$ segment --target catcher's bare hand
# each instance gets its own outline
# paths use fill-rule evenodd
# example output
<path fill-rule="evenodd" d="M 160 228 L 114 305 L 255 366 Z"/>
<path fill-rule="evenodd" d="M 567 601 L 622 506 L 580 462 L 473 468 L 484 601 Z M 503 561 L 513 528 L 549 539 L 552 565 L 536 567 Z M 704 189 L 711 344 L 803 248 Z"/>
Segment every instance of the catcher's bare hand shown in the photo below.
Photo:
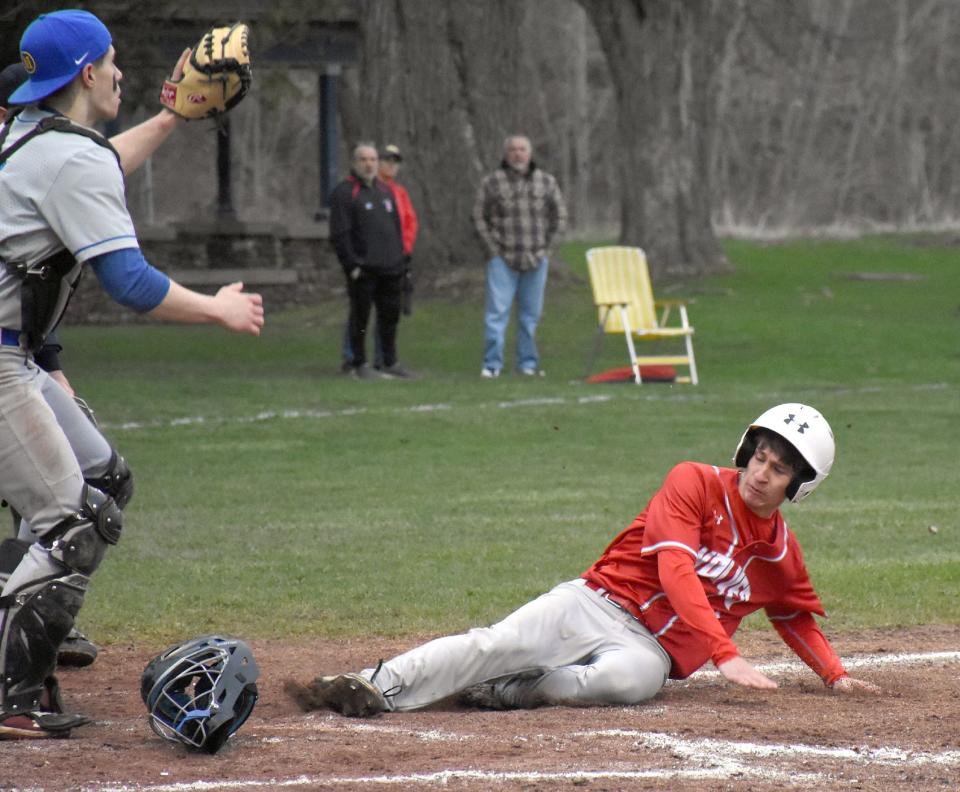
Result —
<path fill-rule="evenodd" d="M 881 693 L 881 688 L 875 684 L 865 681 L 846 676 L 835 681 L 831 687 L 834 691 L 842 694 L 861 693 L 876 695 Z"/>
<path fill-rule="evenodd" d="M 743 686 L 765 690 L 772 690 L 778 687 L 777 683 L 766 676 L 741 657 L 735 657 L 718 665 L 718 670 L 726 680 Z"/>
<path fill-rule="evenodd" d="M 235 282 L 219 289 L 215 297 L 219 309 L 218 314 L 218 323 L 229 330 L 258 336 L 264 324 L 264 312 L 261 295 L 255 293 L 243 292 L 243 282 Z"/>

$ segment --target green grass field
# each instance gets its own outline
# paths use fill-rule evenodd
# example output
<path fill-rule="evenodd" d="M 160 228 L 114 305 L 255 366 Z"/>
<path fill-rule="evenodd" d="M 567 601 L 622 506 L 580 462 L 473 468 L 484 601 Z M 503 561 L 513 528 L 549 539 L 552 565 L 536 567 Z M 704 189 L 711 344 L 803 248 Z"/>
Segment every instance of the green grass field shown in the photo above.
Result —
<path fill-rule="evenodd" d="M 546 378 L 479 379 L 483 302 L 420 301 L 400 332 L 401 359 L 423 375 L 418 381 L 355 381 L 336 374 L 345 304 L 339 299 L 305 310 L 271 314 L 261 339 L 232 337 L 216 329 L 165 326 L 65 327 L 65 368 L 135 472 L 138 492 L 127 513 L 123 539 L 96 574 L 79 624 L 99 642 L 175 640 L 210 630 L 257 637 L 388 635 L 458 630 L 498 618 L 536 594 L 583 571 L 644 505 L 671 465 L 686 458 L 727 465 L 745 424 L 773 403 L 802 400 L 825 413 L 837 435 L 838 455 L 833 474 L 809 500 L 784 508 L 830 616 L 830 630 L 960 621 L 960 499 L 956 476 L 960 435 L 960 252 L 921 238 L 889 237 L 847 242 L 725 243 L 736 274 L 658 288 L 658 296 L 690 296 L 701 385 L 586 385 L 581 380 L 595 320 L 583 259 L 586 244 L 568 244 L 560 251 L 575 277 L 551 281 L 539 339 Z M 608 336 L 598 369 L 627 364 L 623 340 Z M 851 273 L 909 274 L 915 279 L 853 279 Z"/>

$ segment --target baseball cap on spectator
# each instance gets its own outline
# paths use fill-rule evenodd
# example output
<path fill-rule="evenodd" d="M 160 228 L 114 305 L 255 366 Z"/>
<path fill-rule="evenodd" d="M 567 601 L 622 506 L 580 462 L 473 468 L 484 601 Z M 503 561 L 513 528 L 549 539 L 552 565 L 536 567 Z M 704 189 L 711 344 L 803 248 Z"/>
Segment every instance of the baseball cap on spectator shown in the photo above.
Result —
<path fill-rule="evenodd" d="M 22 63 L 18 62 L 9 65 L 0 72 L 0 107 L 4 108 L 8 107 L 9 98 L 12 92 L 22 83 L 27 79 L 28 75 Z"/>
<path fill-rule="evenodd" d="M 387 160 L 394 160 L 401 163 L 403 159 L 399 147 L 393 144 L 387 144 L 384 148 L 381 158 Z"/>
<path fill-rule="evenodd" d="M 65 86 L 78 75 L 85 65 L 99 59 L 109 50 L 112 40 L 111 34 L 100 20 L 90 12 L 79 10 L 66 10 L 40 15 L 26 29 L 20 41 L 21 61 L 29 78 L 9 96 L 10 104 L 32 104 L 49 96 Z"/>

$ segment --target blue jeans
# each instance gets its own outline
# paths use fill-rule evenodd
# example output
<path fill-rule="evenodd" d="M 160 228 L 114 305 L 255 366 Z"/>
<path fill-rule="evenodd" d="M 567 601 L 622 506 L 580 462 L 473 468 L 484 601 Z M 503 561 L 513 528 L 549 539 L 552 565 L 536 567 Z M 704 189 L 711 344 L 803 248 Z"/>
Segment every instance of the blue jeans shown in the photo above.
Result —
<path fill-rule="evenodd" d="M 484 368 L 500 371 L 503 367 L 505 336 L 513 301 L 517 300 L 518 330 L 516 344 L 516 364 L 518 369 L 539 369 L 539 356 L 535 341 L 535 332 L 542 313 L 544 294 L 549 264 L 545 257 L 535 269 L 520 272 L 509 267 L 502 257 L 496 256 L 487 263 L 486 279 Z"/>

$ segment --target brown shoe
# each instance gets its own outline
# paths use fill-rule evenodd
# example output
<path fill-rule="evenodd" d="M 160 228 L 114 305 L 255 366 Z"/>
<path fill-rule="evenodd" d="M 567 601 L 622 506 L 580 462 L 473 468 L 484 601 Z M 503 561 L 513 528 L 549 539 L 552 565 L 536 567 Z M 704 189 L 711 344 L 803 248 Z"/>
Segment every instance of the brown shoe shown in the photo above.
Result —
<path fill-rule="evenodd" d="M 57 659 L 58 666 L 83 667 L 91 665 L 96 659 L 98 655 L 98 648 L 84 635 L 73 628 L 61 644 L 58 650 Z"/>
<path fill-rule="evenodd" d="M 71 729 L 92 722 L 87 716 L 68 713 L 54 713 L 33 711 L 25 713 L 6 713 L 0 714 L 0 740 L 66 738 L 70 736 Z"/>

